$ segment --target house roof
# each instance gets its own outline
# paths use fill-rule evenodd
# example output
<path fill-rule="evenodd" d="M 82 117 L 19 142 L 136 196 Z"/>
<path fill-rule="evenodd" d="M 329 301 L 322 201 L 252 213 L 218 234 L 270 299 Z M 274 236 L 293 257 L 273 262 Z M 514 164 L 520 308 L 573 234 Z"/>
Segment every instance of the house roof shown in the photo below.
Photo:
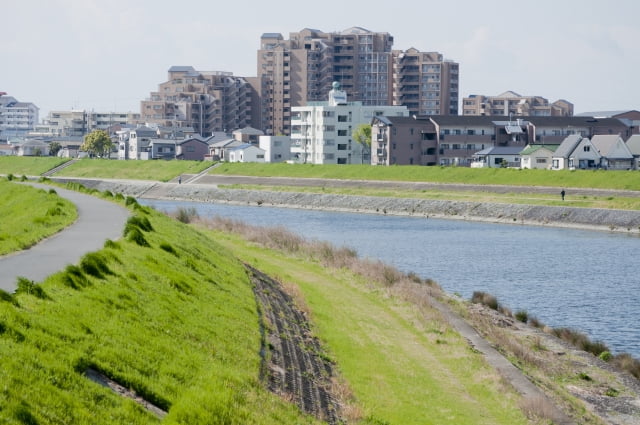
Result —
<path fill-rule="evenodd" d="M 490 147 L 480 151 L 476 152 L 475 155 L 519 155 L 523 149 L 522 147 L 498 146 L 500 147 Z"/>
<path fill-rule="evenodd" d="M 611 157 L 617 146 L 619 146 L 618 143 L 622 140 L 619 135 L 596 135 L 592 137 L 591 141 L 594 146 L 602 156 L 607 157 Z M 629 152 L 629 155 L 616 156 L 617 159 L 627 158 L 631 158 L 632 156 Z"/>
<path fill-rule="evenodd" d="M 208 143 L 200 138 L 198 137 L 190 137 L 188 138 L 187 138 L 177 142 L 176 144 L 178 145 L 182 145 L 186 143 L 193 142 L 200 143 L 208 146 Z"/>
<path fill-rule="evenodd" d="M 192 72 L 196 70 L 191 66 L 171 66 L 168 72 Z"/>
<path fill-rule="evenodd" d="M 524 150 L 520 151 L 520 155 L 530 155 L 542 149 L 545 149 L 552 152 L 555 152 L 559 146 L 560 145 L 550 145 L 535 144 L 527 146 Z"/>
<path fill-rule="evenodd" d="M 578 145 L 583 137 L 577 134 L 573 134 L 566 137 L 561 143 L 555 151 L 554 156 L 557 157 L 568 158 Z"/>
<path fill-rule="evenodd" d="M 264 135 L 264 132 L 260 130 L 248 126 L 234 131 L 233 130 L 233 134 L 238 134 L 257 135 Z"/>
<path fill-rule="evenodd" d="M 239 145 L 234 147 L 230 149 L 230 151 L 234 151 L 245 150 L 251 148 L 260 149 L 258 150 L 264 151 L 263 149 L 256 146 L 252 144 L 246 143 Z"/>
<path fill-rule="evenodd" d="M 634 156 L 639 156 L 640 154 L 640 134 L 635 134 L 630 137 L 626 142 L 627 147 Z"/>
<path fill-rule="evenodd" d="M 219 148 L 232 147 L 240 145 L 244 143 L 239 141 L 238 140 L 229 138 L 224 140 L 219 141 L 212 143 L 209 144 L 210 147 Z"/>

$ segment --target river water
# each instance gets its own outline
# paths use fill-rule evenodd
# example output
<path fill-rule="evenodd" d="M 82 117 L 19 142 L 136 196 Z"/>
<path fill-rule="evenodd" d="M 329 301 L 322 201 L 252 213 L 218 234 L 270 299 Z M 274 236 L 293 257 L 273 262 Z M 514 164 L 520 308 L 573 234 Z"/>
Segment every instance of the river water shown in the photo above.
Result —
<path fill-rule="evenodd" d="M 171 212 L 179 208 L 195 208 L 201 217 L 224 216 L 261 226 L 283 226 L 309 239 L 326 240 L 335 245 L 353 247 L 361 257 L 379 259 L 405 272 L 413 272 L 422 277 L 434 279 L 449 293 L 457 293 L 468 300 L 475 291 L 484 291 L 497 296 L 499 302 L 514 311 L 523 310 L 551 327 L 569 327 L 585 333 L 592 339 L 605 342 L 614 353 L 626 352 L 640 359 L 640 274 L 638 258 L 640 238 L 635 236 L 594 231 L 423 218 L 335 212 L 175 201 L 143 200 L 139 203 L 152 206 L 161 211 Z"/>

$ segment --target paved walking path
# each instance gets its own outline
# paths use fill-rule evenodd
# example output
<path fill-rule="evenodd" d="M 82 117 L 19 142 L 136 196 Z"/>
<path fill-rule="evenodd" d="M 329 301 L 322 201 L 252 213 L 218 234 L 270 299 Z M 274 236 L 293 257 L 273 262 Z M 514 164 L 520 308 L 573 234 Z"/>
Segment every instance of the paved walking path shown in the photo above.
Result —
<path fill-rule="evenodd" d="M 113 202 L 77 192 L 55 187 L 57 193 L 75 204 L 78 212 L 78 218 L 74 223 L 57 234 L 50 237 L 27 250 L 5 256 L 0 258 L 0 289 L 10 292 L 16 291 L 17 278 L 21 276 L 36 282 L 40 282 L 50 275 L 65 268 L 68 264 L 77 264 L 82 257 L 87 253 L 101 249 L 108 238 L 114 240 L 121 237 L 124 226 L 129 215 L 129 211 L 124 207 Z M 31 185 L 49 190 L 51 186 L 33 183 Z"/>

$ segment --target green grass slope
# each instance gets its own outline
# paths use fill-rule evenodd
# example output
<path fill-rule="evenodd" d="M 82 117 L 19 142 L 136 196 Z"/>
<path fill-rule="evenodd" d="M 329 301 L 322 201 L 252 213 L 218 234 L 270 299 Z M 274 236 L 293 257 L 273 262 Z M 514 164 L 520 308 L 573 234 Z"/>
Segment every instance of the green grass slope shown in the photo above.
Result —
<path fill-rule="evenodd" d="M 266 235 L 250 230 L 242 237 L 226 232 L 216 232 L 214 237 L 234 254 L 285 283 L 314 324 L 314 332 L 322 341 L 352 393 L 355 405 L 349 411 L 355 423 L 380 424 L 446 424 L 469 425 L 524 424 L 529 423 L 518 407 L 518 397 L 485 362 L 483 356 L 470 348 L 466 340 L 450 328 L 435 309 L 431 308 L 423 287 L 400 281 L 388 286 L 351 272 L 343 267 L 336 268 L 327 265 L 326 260 L 341 265 L 344 252 L 332 251 L 322 244 L 308 251 L 292 238 L 276 229 Z M 380 281 L 395 278 L 393 271 L 365 262 L 361 267 L 374 273 Z M 251 243 L 246 239 L 259 242 L 267 239 L 269 245 L 289 246 L 299 254 L 288 255 Z"/>
<path fill-rule="evenodd" d="M 132 160 L 128 161 L 120 160 L 94 159 L 85 158 L 67 167 L 56 174 L 56 177 L 80 177 L 99 178 L 144 180 L 167 181 L 177 177 L 182 174 L 197 174 L 213 164 L 211 162 L 174 160 L 170 161 L 138 161 Z"/>
<path fill-rule="evenodd" d="M 565 170 L 554 171 L 548 170 L 528 170 L 495 168 L 475 169 L 464 167 L 440 167 L 406 166 L 376 167 L 365 165 L 335 165 L 244 163 L 224 163 L 210 171 L 211 174 L 221 174 L 279 177 L 315 178 L 366 180 L 415 181 L 443 183 L 492 184 L 501 185 L 571 187 L 633 190 L 640 190 L 640 172 L 634 171 L 577 170 L 573 171 Z"/>
<path fill-rule="evenodd" d="M 12 174 L 16 175 L 37 176 L 70 160 L 66 159 L 54 157 L 34 157 L 12 156 L 0 156 L 0 175 L 5 175 Z"/>
<path fill-rule="evenodd" d="M 39 241 L 56 233 L 75 221 L 77 217 L 76 207 L 70 202 L 56 194 L 54 189 L 47 191 L 26 185 L 22 185 L 5 180 L 0 179 L 0 255 L 3 255 L 28 248 Z"/>
<path fill-rule="evenodd" d="M 57 424 L 141 424 L 160 423 L 159 419 L 133 401 L 87 379 L 84 374 L 90 366 L 168 412 L 162 422 L 169 424 L 258 424 L 315 423 L 292 406 L 266 391 L 259 381 L 261 339 L 256 302 L 247 276 L 242 265 L 213 240 L 182 224 L 134 204 L 137 214 L 128 222 L 125 239 L 106 242 L 104 250 L 86 255 L 78 266 L 70 266 L 36 286 L 23 281 L 15 295 L 0 293 L 0 423 Z"/>

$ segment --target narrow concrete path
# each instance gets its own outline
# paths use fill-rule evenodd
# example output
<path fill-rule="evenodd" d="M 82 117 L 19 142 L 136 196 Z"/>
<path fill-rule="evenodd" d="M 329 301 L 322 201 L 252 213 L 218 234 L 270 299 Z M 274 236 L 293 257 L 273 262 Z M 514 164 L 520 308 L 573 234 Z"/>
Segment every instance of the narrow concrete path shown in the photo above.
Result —
<path fill-rule="evenodd" d="M 23 277 L 36 282 L 40 282 L 50 275 L 65 268 L 68 264 L 77 264 L 82 257 L 87 253 L 101 249 L 108 238 L 114 240 L 121 237 L 124 226 L 129 215 L 129 211 L 124 207 L 113 202 L 77 192 L 55 187 L 56 193 L 77 205 L 78 217 L 74 223 L 57 234 L 48 238 L 29 249 L 5 256 L 0 258 L 0 289 L 10 292 L 15 291 L 18 277 Z M 29 182 L 33 186 L 49 190 L 51 186 Z"/>

